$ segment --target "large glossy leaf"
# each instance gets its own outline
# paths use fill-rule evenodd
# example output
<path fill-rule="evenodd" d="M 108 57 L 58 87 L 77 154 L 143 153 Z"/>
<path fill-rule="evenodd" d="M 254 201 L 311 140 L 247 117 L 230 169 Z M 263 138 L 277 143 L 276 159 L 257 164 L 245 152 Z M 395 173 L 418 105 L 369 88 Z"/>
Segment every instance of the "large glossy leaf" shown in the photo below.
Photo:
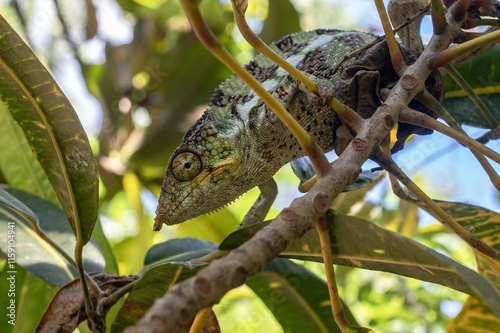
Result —
<path fill-rule="evenodd" d="M 124 304 L 120 310 L 111 328 L 111 332 L 121 332 L 127 327 L 138 321 L 150 307 L 156 299 L 165 293 L 175 284 L 196 274 L 204 264 L 195 264 L 186 262 L 185 260 L 193 259 L 216 250 L 216 244 L 191 238 L 184 239 L 175 239 L 156 245 L 150 249 L 146 257 L 145 262 L 150 267 L 141 277 L 128 296 Z"/>
<path fill-rule="evenodd" d="M 0 239 L 0 250 L 4 253 L 9 253 L 8 238 L 9 230 L 13 231 L 10 235 L 15 242 L 15 255 L 16 263 L 42 279 L 56 285 L 62 285 L 78 277 L 76 270 L 67 262 L 48 244 L 32 231 L 30 220 L 17 212 L 21 211 L 25 215 L 34 217 L 45 234 L 69 255 L 73 256 L 75 241 L 74 235 L 61 208 L 50 202 L 39 198 L 33 195 L 19 190 L 9 189 L 9 193 L 22 202 L 12 202 L 11 198 L 0 191 Z M 89 272 L 95 272 L 102 271 L 105 265 L 104 258 L 93 239 L 84 249 L 84 267 Z M 26 204 L 27 210 L 21 206 Z"/>
<path fill-rule="evenodd" d="M 447 257 L 408 238 L 401 235 L 379 227 L 367 221 L 355 217 L 332 213 L 330 217 L 331 248 L 334 259 L 334 263 L 347 266 L 388 272 L 425 281 L 436 283 L 476 296 L 486 302 L 494 312 L 500 314 L 500 291 L 487 278 Z M 314 261 L 322 261 L 320 244 L 315 230 L 311 230 L 300 239 L 291 243 L 281 256 L 290 258 Z M 228 237 L 220 246 L 220 250 L 228 250 L 234 248 L 251 237 L 257 231 L 266 224 L 262 223 L 237 231 Z"/>
<path fill-rule="evenodd" d="M 328 289 L 325 281 L 319 278 L 307 269 L 287 259 L 277 258 L 263 268 L 263 271 L 248 279 L 246 283 L 263 301 L 281 325 L 285 332 L 341 332 L 333 318 L 331 310 Z M 350 324 L 356 324 L 355 320 L 345 307 Z"/>
<path fill-rule="evenodd" d="M 2 173 L 11 187 L 24 189 L 36 195 L 47 199 L 56 204 L 59 204 L 59 200 L 46 176 L 32 152 L 21 130 L 5 110 L 4 105 L 0 102 L 0 132 L 2 136 L 0 140 L 0 169 Z"/>
<path fill-rule="evenodd" d="M 439 202 L 440 206 L 448 212 L 455 220 L 489 245 L 500 250 L 500 239 L 498 236 L 500 233 L 500 214 L 483 208 L 471 205 L 459 203 Z M 492 333 L 497 332 L 500 325 L 500 316 L 494 314 L 485 302 L 471 296 L 465 303 L 461 311 L 457 316 L 450 324 L 447 331 L 450 333 L 459 332 L 477 332 Z M 476 258 L 478 270 L 482 275 L 486 276 L 500 288 L 500 264 L 485 260 L 482 255 L 476 253 Z"/>
<path fill-rule="evenodd" d="M 27 141 L 52 185 L 75 233 L 84 244 L 89 240 L 97 217 L 98 187 L 97 166 L 84 130 L 73 108 L 54 80 L 30 49 L 4 19 L 0 16 L 0 97 L 4 106 L 23 131 Z"/>
<path fill-rule="evenodd" d="M 500 120 L 500 69 L 498 65 L 498 60 L 500 57 L 500 45 L 496 45 L 487 52 L 479 56 L 473 60 L 457 68 L 460 73 L 468 83 L 472 87 L 489 109 L 495 119 Z M 479 127 L 492 129 L 490 125 L 460 87 L 449 76 L 445 76 L 444 79 L 446 95 L 443 105 L 459 123 Z"/>

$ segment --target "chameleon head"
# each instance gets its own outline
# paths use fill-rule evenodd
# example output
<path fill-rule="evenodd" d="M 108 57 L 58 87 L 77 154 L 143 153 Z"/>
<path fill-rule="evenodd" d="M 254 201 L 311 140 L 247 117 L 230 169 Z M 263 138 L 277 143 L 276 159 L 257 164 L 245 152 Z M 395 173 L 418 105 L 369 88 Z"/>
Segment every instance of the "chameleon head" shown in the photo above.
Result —
<path fill-rule="evenodd" d="M 233 137 L 229 138 L 223 135 L 213 126 L 210 113 L 206 112 L 191 128 L 186 134 L 181 144 L 174 152 L 170 158 L 163 183 L 155 218 L 154 230 L 160 230 L 163 223 L 170 225 L 180 223 L 194 217 L 216 210 L 229 203 L 244 192 L 240 184 L 245 173 L 243 161 L 238 150 L 235 146 L 238 139 Z"/>

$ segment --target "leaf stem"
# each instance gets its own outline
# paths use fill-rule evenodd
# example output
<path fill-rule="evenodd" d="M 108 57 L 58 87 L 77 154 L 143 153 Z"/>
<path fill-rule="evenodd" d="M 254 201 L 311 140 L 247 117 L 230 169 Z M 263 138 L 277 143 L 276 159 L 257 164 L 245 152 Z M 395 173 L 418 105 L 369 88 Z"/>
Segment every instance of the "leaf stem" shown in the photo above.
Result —
<path fill-rule="evenodd" d="M 279 55 L 265 43 L 252 31 L 247 22 L 244 15 L 244 11 L 235 5 L 235 0 L 232 0 L 233 4 L 233 11 L 238 28 L 242 35 L 249 44 L 281 67 L 315 94 L 320 95 L 317 84 L 305 74 Z M 355 129 L 359 127 L 361 122 L 363 122 L 363 118 L 356 113 L 356 112 L 335 98 L 333 98 L 330 105 L 339 116 Z"/>
<path fill-rule="evenodd" d="M 464 20 L 466 16 L 470 6 L 472 2 L 472 0 L 457 0 L 450 8 L 451 15 L 456 21 L 460 21 Z"/>
<path fill-rule="evenodd" d="M 350 325 L 347 320 L 339 297 L 335 275 L 331 250 L 328 223 L 325 215 L 316 222 L 316 229 L 319 237 L 322 255 L 326 274 L 331 307 L 333 316 L 337 324 L 343 332 L 347 326 L 348 328 Z"/>
<path fill-rule="evenodd" d="M 445 12 L 446 14 L 445 8 L 441 0 L 431 0 L 431 14 L 433 30 L 434 34 L 438 35 L 442 34 L 445 30 L 447 25 Z"/>
<path fill-rule="evenodd" d="M 197 314 L 189 331 L 189 333 L 198 333 L 202 332 L 205 322 L 212 310 L 212 308 L 211 307 L 207 307 L 200 310 Z"/>
<path fill-rule="evenodd" d="M 135 285 L 136 284 L 140 281 L 140 278 L 137 279 L 120 288 L 103 299 L 102 303 L 102 307 L 108 309 L 115 304 L 125 295 L 131 291 Z"/>
<path fill-rule="evenodd" d="M 251 46 L 274 62 L 294 77 L 312 92 L 321 97 L 317 84 L 305 74 L 287 61 L 273 50 L 256 35 L 249 26 L 246 20 L 244 13 L 246 9 L 246 1 L 231 0 L 232 4 L 233 12 L 239 31 L 245 39 Z M 364 119 L 353 110 L 334 97 L 331 102 L 331 106 L 341 119 L 349 124 L 355 130 L 359 128 Z"/>
<path fill-rule="evenodd" d="M 497 30 L 490 33 L 481 36 L 471 40 L 447 49 L 437 52 L 429 58 L 428 64 L 429 68 L 433 70 L 442 66 L 450 62 L 459 57 L 465 53 L 479 47 L 484 46 L 488 44 L 496 42 L 500 42 L 500 30 Z"/>
<path fill-rule="evenodd" d="M 77 240 L 74 253 L 75 259 L 77 266 L 77 270 L 79 275 L 83 293 L 85 306 L 85 311 L 89 320 L 93 320 L 95 314 L 87 282 L 87 276 L 85 271 L 83 267 L 83 249 L 84 245 Z M 94 281 L 90 278 L 89 279 L 90 281 Z"/>
<path fill-rule="evenodd" d="M 474 151 L 478 152 L 488 157 L 500 165 L 500 155 L 496 152 L 480 143 L 476 140 L 455 129 L 449 127 L 439 122 L 433 118 L 423 113 L 412 110 L 408 108 L 401 111 L 399 121 L 403 123 L 411 124 L 434 130 L 452 138 Z"/>
<path fill-rule="evenodd" d="M 400 49 L 395 37 L 385 6 L 382 0 L 375 0 L 375 4 L 383 27 L 390 54 L 393 67 L 398 74 L 404 70 L 405 66 L 404 60 Z"/>
<path fill-rule="evenodd" d="M 328 290 L 330 298 L 330 303 L 333 316 L 335 321 L 343 333 L 344 332 L 374 332 L 370 329 L 360 327 L 352 326 L 347 319 L 339 296 L 335 274 L 331 249 L 331 245 L 329 231 L 329 219 L 333 220 L 333 215 L 329 218 L 325 215 L 324 215 L 318 219 L 316 223 L 316 229 L 319 237 L 321 250 L 327 279 Z"/>
<path fill-rule="evenodd" d="M 500 21 L 497 19 L 475 19 L 469 18 L 471 19 L 467 19 L 464 27 L 468 29 L 475 28 L 475 27 L 488 25 L 489 26 L 500 26 Z"/>

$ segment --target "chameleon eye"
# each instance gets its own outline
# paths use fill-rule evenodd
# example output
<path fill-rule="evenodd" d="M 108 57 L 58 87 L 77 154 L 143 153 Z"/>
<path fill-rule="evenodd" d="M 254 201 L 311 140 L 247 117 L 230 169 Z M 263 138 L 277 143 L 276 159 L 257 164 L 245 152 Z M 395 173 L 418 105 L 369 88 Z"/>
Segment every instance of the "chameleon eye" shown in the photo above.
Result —
<path fill-rule="evenodd" d="M 185 151 L 187 152 L 182 152 L 175 156 L 172 162 L 171 166 L 171 170 L 173 175 L 177 180 L 182 181 L 188 181 L 192 179 L 197 176 L 201 172 L 202 168 L 202 162 L 199 156 L 193 152 Z"/>

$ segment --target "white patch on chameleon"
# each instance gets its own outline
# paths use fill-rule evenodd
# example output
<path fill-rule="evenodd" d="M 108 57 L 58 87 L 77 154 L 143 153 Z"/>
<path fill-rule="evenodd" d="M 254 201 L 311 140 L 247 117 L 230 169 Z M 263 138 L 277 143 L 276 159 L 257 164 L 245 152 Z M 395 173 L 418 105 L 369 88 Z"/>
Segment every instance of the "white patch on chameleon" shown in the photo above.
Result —
<path fill-rule="evenodd" d="M 260 97 L 258 95 L 254 94 L 253 93 L 253 97 L 248 101 L 244 103 L 241 103 L 237 105 L 237 111 L 239 115 L 242 119 L 249 119 L 249 114 L 251 109 L 256 106 L 256 104 L 260 101 Z"/>
<path fill-rule="evenodd" d="M 324 46 L 332 41 L 335 37 L 335 35 L 319 35 L 318 37 L 311 40 L 310 40 L 308 45 L 300 52 L 285 59 L 289 62 L 289 63 L 296 67 L 303 61 L 308 52 L 312 50 L 314 50 Z"/>
<path fill-rule="evenodd" d="M 270 78 L 263 82 L 261 82 L 261 83 L 264 88 L 269 92 L 271 93 L 274 92 L 280 81 L 272 78 Z M 281 79 L 283 78 L 286 72 L 280 67 L 276 70 L 276 71 L 274 76 Z"/>

